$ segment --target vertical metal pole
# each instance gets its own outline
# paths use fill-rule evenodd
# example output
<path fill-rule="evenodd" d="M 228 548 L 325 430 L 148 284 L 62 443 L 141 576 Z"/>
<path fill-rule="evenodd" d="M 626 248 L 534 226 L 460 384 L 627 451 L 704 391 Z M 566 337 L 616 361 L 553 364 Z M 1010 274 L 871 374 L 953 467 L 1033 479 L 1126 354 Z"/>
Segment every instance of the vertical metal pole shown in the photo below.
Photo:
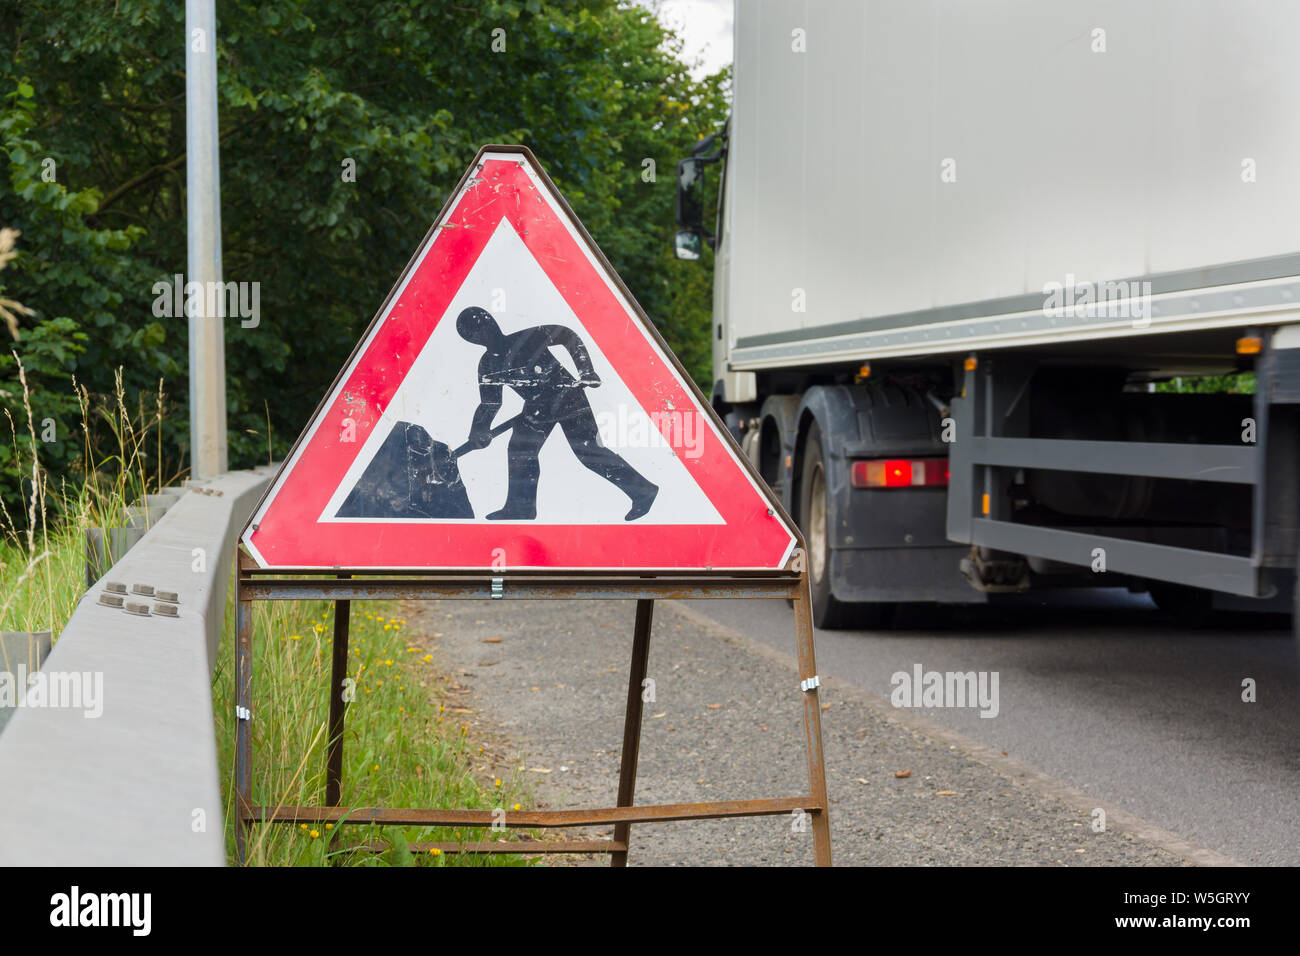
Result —
<path fill-rule="evenodd" d="M 643 683 L 646 678 L 654 599 L 638 599 L 636 608 L 633 643 L 623 741 L 620 762 L 620 774 L 617 807 L 633 806 L 643 714 Z M 615 823 L 614 842 L 626 845 L 630 838 L 630 822 Z M 610 866 L 626 868 L 628 853 L 625 849 L 611 852 Z"/>
<path fill-rule="evenodd" d="M 251 811 L 251 697 L 252 663 L 251 641 L 252 627 L 252 603 L 243 593 L 240 580 L 243 573 L 237 573 L 237 635 L 235 656 L 236 738 L 235 770 L 237 794 L 235 827 L 236 859 L 239 866 L 246 863 L 246 830 Z M 243 570 L 243 556 L 241 552 L 237 561 L 238 572 Z"/>
<path fill-rule="evenodd" d="M 201 291 L 192 301 L 188 293 L 184 296 L 188 321 L 191 478 L 209 478 L 227 470 L 226 404 L 223 309 L 209 307 L 225 300 L 222 285 L 215 11 L 214 0 L 186 0 L 186 137 L 188 290 L 194 282 Z"/>
<path fill-rule="evenodd" d="M 817 866 L 832 866 L 829 821 L 829 813 L 820 722 L 820 706 L 818 689 L 803 692 L 804 714 L 810 795 L 817 806 L 811 815 L 814 841 L 814 861 Z M 811 614 L 811 596 L 807 570 L 802 573 L 794 606 L 799 674 L 801 682 L 817 675 Z"/>
<path fill-rule="evenodd" d="M 995 397 L 998 391 L 995 374 L 995 360 L 988 356 L 981 358 L 979 372 L 982 392 L 980 398 L 983 407 L 982 428 L 981 434 L 985 437 L 1001 437 L 1001 429 L 995 405 Z M 983 512 L 982 497 L 978 514 L 980 518 L 1001 519 L 1006 517 L 1001 508 L 1002 499 L 996 487 L 998 471 L 995 467 L 988 465 L 981 465 L 976 468 L 981 479 L 980 484 L 982 494 L 987 496 L 989 503 L 989 512 Z"/>
<path fill-rule="evenodd" d="M 1270 555 L 1265 554 L 1268 536 L 1266 521 L 1270 495 L 1268 484 L 1269 468 L 1269 423 L 1272 388 L 1271 378 L 1275 354 L 1271 347 L 1272 330 L 1251 328 L 1245 334 L 1264 338 L 1263 348 L 1255 360 L 1256 383 L 1253 405 L 1255 424 L 1255 455 L 1259 458 L 1252 498 L 1251 559 L 1255 569 L 1255 586 L 1259 594 L 1269 581 L 1260 573 Z M 1294 556 L 1294 547 L 1290 551 Z"/>
<path fill-rule="evenodd" d="M 350 616 L 350 600 L 339 600 L 334 602 L 334 609 L 328 752 L 327 752 L 326 805 L 332 807 L 340 805 L 343 770 L 343 739 L 346 711 L 345 688 L 348 666 L 348 647 Z M 329 842 L 331 849 L 337 844 L 340 827 L 336 826 Z M 351 575 L 339 575 L 345 579 Z"/>

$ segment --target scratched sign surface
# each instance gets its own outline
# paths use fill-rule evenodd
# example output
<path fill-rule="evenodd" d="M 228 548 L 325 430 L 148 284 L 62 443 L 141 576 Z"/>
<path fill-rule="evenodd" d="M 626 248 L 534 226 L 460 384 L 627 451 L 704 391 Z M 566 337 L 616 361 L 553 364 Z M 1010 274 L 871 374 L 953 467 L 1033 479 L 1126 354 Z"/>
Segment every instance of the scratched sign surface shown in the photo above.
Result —
<path fill-rule="evenodd" d="M 779 568 L 786 565 L 796 540 L 764 488 L 741 463 L 713 414 L 703 406 L 651 327 L 528 151 L 520 147 L 484 147 L 406 269 L 253 515 L 241 539 L 260 566 L 284 568 L 513 570 L 518 569 L 682 570 Z"/>

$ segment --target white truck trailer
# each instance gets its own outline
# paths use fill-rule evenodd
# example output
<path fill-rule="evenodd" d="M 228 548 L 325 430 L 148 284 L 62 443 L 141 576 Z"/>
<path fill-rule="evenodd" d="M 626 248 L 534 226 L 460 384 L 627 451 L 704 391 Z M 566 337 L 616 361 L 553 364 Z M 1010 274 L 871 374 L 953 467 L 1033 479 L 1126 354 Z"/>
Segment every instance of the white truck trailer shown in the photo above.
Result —
<path fill-rule="evenodd" d="M 974 602 L 993 592 L 1051 586 L 1126 586 L 1181 614 L 1200 615 L 1214 606 L 1290 610 L 1297 562 L 1300 446 L 1300 201 L 1300 3 L 1277 0 L 805 0 L 736 0 L 734 110 L 726 128 L 678 164 L 678 256 L 696 259 L 707 242 L 715 251 L 713 400 L 807 535 L 817 624 L 885 626 L 898 602 Z M 1253 372 L 1254 390 L 1187 395 L 1158 389 L 1157 383 Z M 718 215 L 704 221 L 716 188 Z"/>

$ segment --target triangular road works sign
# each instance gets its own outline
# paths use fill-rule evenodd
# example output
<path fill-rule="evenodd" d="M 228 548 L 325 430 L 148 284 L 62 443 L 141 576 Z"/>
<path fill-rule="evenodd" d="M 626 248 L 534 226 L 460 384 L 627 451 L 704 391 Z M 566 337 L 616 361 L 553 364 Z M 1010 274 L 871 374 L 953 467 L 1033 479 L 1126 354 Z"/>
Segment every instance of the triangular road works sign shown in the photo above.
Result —
<path fill-rule="evenodd" d="M 241 541 L 263 568 L 672 571 L 781 569 L 787 566 L 797 540 L 782 511 L 527 148 L 515 146 L 484 146 L 319 407 L 246 527 Z"/>

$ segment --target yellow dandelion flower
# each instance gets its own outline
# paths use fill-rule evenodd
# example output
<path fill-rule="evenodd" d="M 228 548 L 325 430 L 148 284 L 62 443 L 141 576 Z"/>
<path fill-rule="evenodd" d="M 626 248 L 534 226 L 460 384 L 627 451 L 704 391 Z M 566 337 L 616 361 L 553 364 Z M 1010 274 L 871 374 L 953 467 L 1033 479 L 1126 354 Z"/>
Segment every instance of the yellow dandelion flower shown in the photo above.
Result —
<path fill-rule="evenodd" d="M 383 628 L 386 632 L 392 629 L 392 625 L 390 624 L 385 624 Z"/>
<path fill-rule="evenodd" d="M 303 823 L 305 824 L 300 824 L 300 828 L 305 831 L 309 828 L 308 827 L 307 824 Z"/>
<path fill-rule="evenodd" d="M 494 787 L 501 787 L 503 781 L 499 778 L 494 780 Z"/>
<path fill-rule="evenodd" d="M 374 771 L 378 771 L 379 769 L 379 764 L 374 764 L 373 768 L 371 769 Z"/>
<path fill-rule="evenodd" d="M 320 835 L 319 831 L 313 828 L 310 832 L 310 837 L 313 839 L 318 838 Z"/>
<path fill-rule="evenodd" d="M 390 658 L 385 660 L 385 666 L 392 666 L 393 662 L 394 661 Z"/>
<path fill-rule="evenodd" d="M 325 828 L 327 831 L 332 829 L 334 824 L 330 823 L 326 823 Z"/>
<path fill-rule="evenodd" d="M 517 803 L 515 803 L 512 808 L 515 811 L 519 811 L 521 808 L 521 804 Z"/>
<path fill-rule="evenodd" d="M 430 856 L 438 857 L 442 855 L 441 849 L 437 847 L 433 847 L 429 849 Z"/>
<path fill-rule="evenodd" d="M 426 654 L 421 660 L 426 663 L 430 662 L 432 659 L 432 655 Z"/>
<path fill-rule="evenodd" d="M 301 635 L 291 635 L 290 639 L 293 640 L 301 640 Z"/>

